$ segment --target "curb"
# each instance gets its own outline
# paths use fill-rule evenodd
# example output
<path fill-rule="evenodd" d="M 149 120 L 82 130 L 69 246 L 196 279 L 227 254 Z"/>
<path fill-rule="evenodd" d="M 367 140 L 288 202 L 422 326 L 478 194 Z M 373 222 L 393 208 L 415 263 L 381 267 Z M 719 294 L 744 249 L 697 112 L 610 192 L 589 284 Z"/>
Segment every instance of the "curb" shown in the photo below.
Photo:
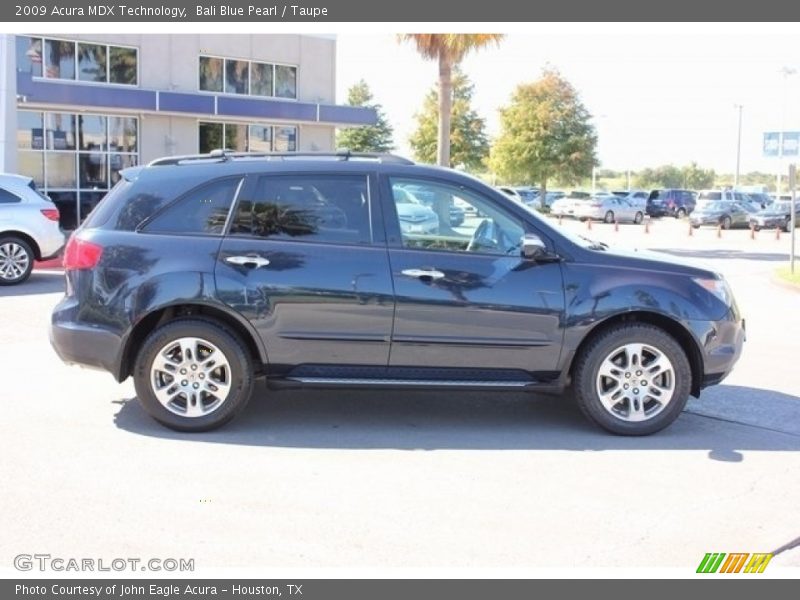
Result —
<path fill-rule="evenodd" d="M 772 283 L 787 290 L 796 292 L 800 293 L 800 284 L 796 284 L 783 279 L 779 276 L 773 273 L 771 277 Z"/>

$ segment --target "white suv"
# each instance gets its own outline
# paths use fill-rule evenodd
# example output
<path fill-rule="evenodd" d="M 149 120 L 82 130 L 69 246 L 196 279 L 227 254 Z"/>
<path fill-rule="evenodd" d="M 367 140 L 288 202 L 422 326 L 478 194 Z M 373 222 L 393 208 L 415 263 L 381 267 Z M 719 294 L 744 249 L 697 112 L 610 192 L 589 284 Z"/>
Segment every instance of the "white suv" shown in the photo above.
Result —
<path fill-rule="evenodd" d="M 45 260 L 56 257 L 65 244 L 65 237 L 59 226 L 59 211 L 51 201 L 37 190 L 31 178 L 17 175 L 0 174 L 0 285 L 11 285 L 21 283 L 29 277 L 33 267 L 34 260 Z"/>

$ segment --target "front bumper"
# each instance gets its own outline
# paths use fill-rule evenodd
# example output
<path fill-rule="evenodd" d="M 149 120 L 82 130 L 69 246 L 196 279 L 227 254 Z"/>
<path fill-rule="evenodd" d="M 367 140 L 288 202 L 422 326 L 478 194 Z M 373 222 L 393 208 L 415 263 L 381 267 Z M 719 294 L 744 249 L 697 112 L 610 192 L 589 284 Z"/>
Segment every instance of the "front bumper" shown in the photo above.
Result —
<path fill-rule="evenodd" d="M 701 384 L 701 388 L 720 383 L 732 370 L 741 355 L 746 335 L 745 320 L 739 316 L 735 308 L 731 308 L 728 314 L 723 319 L 716 321 L 691 321 L 691 327 L 701 344 L 701 349 L 704 368 Z"/>
<path fill-rule="evenodd" d="M 690 220 L 691 225 L 695 226 L 710 225 L 718 225 L 720 221 L 718 217 L 696 217 L 692 216 Z"/>
<path fill-rule="evenodd" d="M 750 219 L 750 225 L 760 228 L 774 228 L 778 227 L 783 228 L 786 223 L 786 218 L 781 216 L 776 217 L 766 218 Z"/>

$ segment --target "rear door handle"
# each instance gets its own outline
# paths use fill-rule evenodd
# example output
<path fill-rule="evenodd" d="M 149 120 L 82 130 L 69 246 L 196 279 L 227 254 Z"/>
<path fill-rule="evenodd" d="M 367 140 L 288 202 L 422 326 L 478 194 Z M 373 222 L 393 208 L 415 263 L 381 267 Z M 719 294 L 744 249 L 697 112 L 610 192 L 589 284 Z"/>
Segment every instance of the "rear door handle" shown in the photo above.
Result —
<path fill-rule="evenodd" d="M 402 274 L 411 277 L 421 279 L 427 279 L 436 280 L 444 278 L 446 276 L 443 272 L 433 269 L 406 269 L 401 271 Z"/>
<path fill-rule="evenodd" d="M 230 264 L 240 266 L 244 266 L 252 268 L 259 268 L 267 266 L 271 263 L 268 259 L 258 256 L 252 255 L 254 256 L 230 256 L 225 258 L 224 261 Z"/>

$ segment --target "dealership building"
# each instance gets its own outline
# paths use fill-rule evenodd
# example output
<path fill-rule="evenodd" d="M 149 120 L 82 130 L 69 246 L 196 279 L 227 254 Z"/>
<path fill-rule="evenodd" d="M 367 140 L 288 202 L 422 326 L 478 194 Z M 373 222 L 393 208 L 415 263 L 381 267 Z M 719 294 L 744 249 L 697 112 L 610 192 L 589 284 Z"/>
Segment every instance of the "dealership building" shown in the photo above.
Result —
<path fill-rule="evenodd" d="M 220 148 L 258 152 L 333 151 L 336 127 L 374 124 L 376 116 L 374 110 L 335 104 L 336 42 L 332 36 L 298 35 L 162 35 L 158 34 L 58 35 L 0 35 L 0 172 L 27 174 L 60 208 L 63 229 L 74 229 L 119 178 L 121 169 L 168 155 L 194 154 Z"/>

